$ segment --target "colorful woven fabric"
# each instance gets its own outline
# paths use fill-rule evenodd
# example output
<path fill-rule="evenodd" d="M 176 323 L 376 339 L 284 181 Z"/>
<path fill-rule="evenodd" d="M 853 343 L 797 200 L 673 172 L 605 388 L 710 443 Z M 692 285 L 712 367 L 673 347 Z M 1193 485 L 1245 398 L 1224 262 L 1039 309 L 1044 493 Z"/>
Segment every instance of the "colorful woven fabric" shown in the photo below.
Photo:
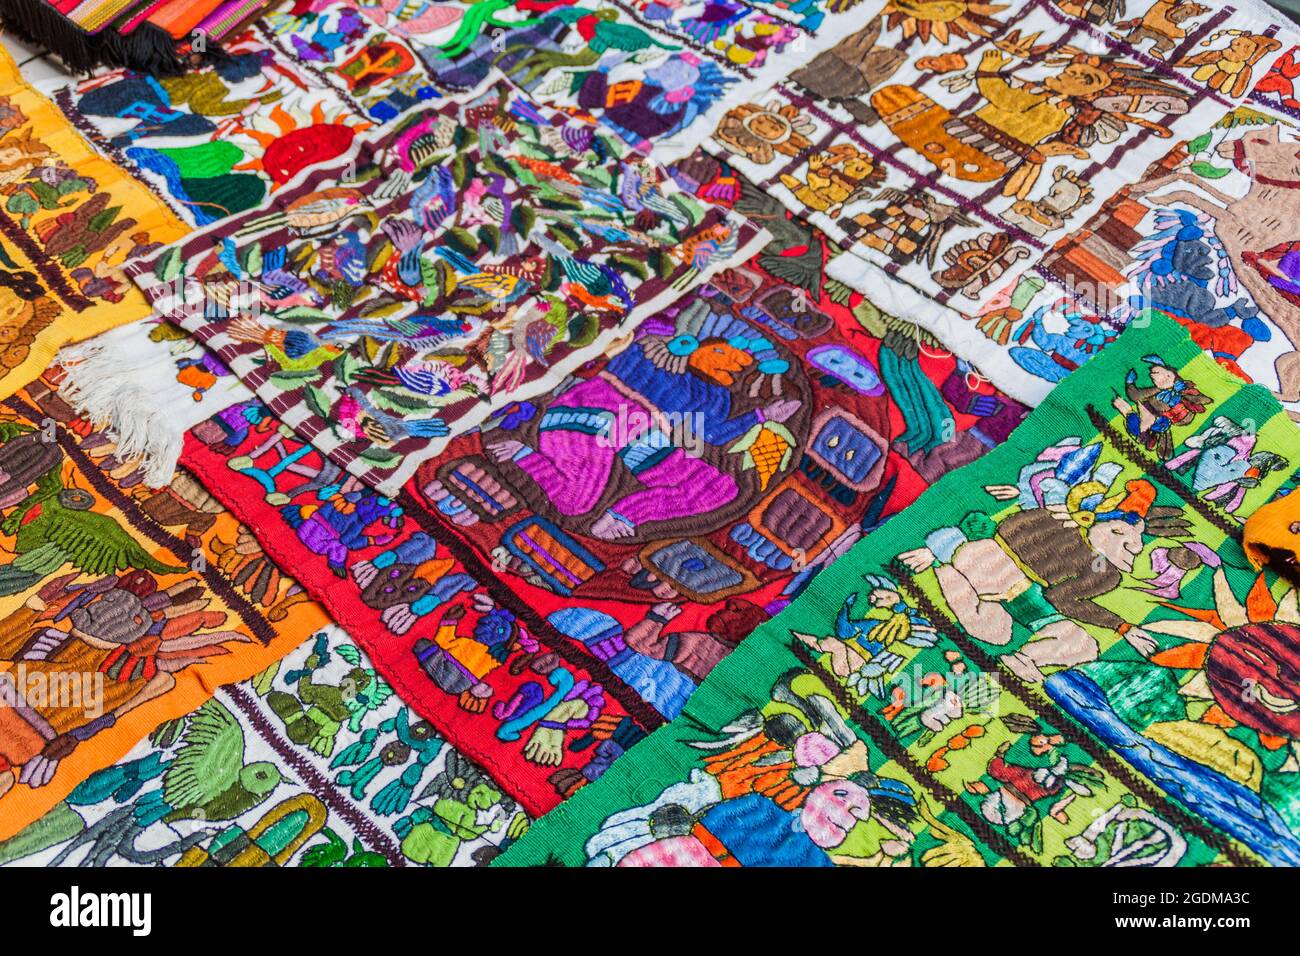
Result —
<path fill-rule="evenodd" d="M 881 308 L 910 315 L 903 279 L 927 298 L 963 311 L 977 311 L 1064 235 L 1181 139 L 1197 135 L 1238 104 L 1283 48 L 1277 14 L 1157 0 L 1134 9 L 1056 0 L 1023 0 L 1004 3 L 959 3 L 942 8 L 953 20 L 887 3 L 863 28 L 774 88 L 771 96 L 734 105 L 709 141 L 712 148 L 732 156 L 738 168 L 856 254 L 839 262 L 837 277 L 866 293 L 903 288 L 899 298 L 879 292 Z"/>
<path fill-rule="evenodd" d="M 266 667 L 327 622 L 323 610 L 267 560 L 248 533 L 184 472 L 158 492 L 144 488 L 136 468 L 115 458 L 115 445 L 74 415 L 56 392 L 41 380 L 6 400 L 1 432 L 0 537 L 6 554 L 0 577 L 0 840 L 9 837 L 60 801 L 89 774 L 118 760 L 161 721 L 187 714 L 221 683 L 242 679 Z"/>
<path fill-rule="evenodd" d="M 225 0 L 203 19 L 196 28 L 198 32 L 216 41 L 221 41 L 269 4 L 264 0 Z"/>
<path fill-rule="evenodd" d="M 121 270 L 127 258 L 181 237 L 185 228 L 146 189 L 96 153 L 50 102 L 25 83 L 9 55 L 0 49 L 0 175 L 0 396 L 9 395 L 47 368 L 58 347 L 148 315 L 150 306 Z"/>
<path fill-rule="evenodd" d="M 0 864 L 35 865 L 297 866 L 314 867 L 483 865 L 527 828 L 528 817 L 486 776 L 419 720 L 376 674 L 365 655 L 337 627 L 327 626 L 290 654 L 246 682 L 218 689 L 212 698 L 187 716 L 161 725 L 118 763 L 90 776 L 42 818 L 0 844 Z"/>
<path fill-rule="evenodd" d="M 1267 386 L 1290 408 L 1300 400 L 1294 355 L 1300 332 L 1295 323 L 1296 296 L 1293 223 L 1300 214 L 1300 183 L 1292 164 L 1300 135 L 1300 112 L 1287 105 L 1298 48 L 1291 48 L 1262 79 L 1244 103 L 1198 135 L 1178 145 L 1104 205 L 1083 227 L 1058 241 L 1037 266 L 1003 289 L 988 308 L 971 318 L 923 304 L 908 313 L 943 341 L 962 341 L 962 354 L 1023 400 L 1037 404 L 1055 384 L 1107 344 L 1128 322 L 1144 321 L 1152 311 L 1183 322 L 1196 340 L 1232 372 Z"/>
<path fill-rule="evenodd" d="M 414 499 L 463 542 L 526 604 L 543 610 L 558 629 L 610 661 L 616 673 L 661 713 L 672 718 L 709 669 L 823 568 L 949 470 L 976 458 L 1010 434 L 1024 410 L 987 387 L 976 374 L 903 323 L 822 278 L 823 261 L 833 251 L 820 235 L 785 217 L 782 208 L 708 157 L 678 167 L 679 182 L 710 195 L 726 180 L 739 195 L 734 208 L 768 226 L 780 239 L 742 267 L 726 270 L 691 296 L 643 323 L 618 355 L 589 364 L 546 396 L 519 403 L 420 467 L 409 488 Z"/>
<path fill-rule="evenodd" d="M 70 71 L 89 74 L 100 66 L 127 67 L 155 75 L 178 75 L 186 70 L 190 56 L 201 58 L 209 51 L 208 40 L 216 38 L 211 33 L 200 38 L 193 29 L 222 5 L 223 0 L 8 0 L 0 9 L 0 22 L 6 30 L 36 48 L 57 56 Z"/>
<path fill-rule="evenodd" d="M 302 0 L 266 19 L 310 61 L 330 62 L 332 46 L 370 22 L 391 36 L 374 52 L 361 54 L 341 71 L 358 87 L 409 67 L 404 61 L 414 51 L 438 90 L 461 91 L 475 88 L 498 70 L 505 72 L 539 101 L 562 108 L 577 108 L 599 118 L 627 143 L 666 163 L 687 156 L 706 137 L 725 111 L 724 99 L 754 97 L 867 19 L 867 10 L 855 3 L 838 4 L 811 0 L 700 5 L 652 2 L 584 4 L 569 0 L 486 0 L 472 3 L 403 4 L 387 0 L 365 0 L 343 9 L 327 0 Z"/>
<path fill-rule="evenodd" d="M 205 486 L 253 530 L 274 561 L 295 569 L 295 576 L 369 656 L 385 681 L 415 711 L 536 815 L 551 809 L 566 792 L 599 775 L 625 749 L 662 721 L 656 713 L 614 675 L 607 662 L 559 633 L 534 610 L 513 599 L 504 604 L 482 584 L 491 571 L 460 551 L 406 492 L 390 500 L 351 478 L 254 401 L 235 405 L 187 434 L 182 465 L 204 476 Z"/>
<path fill-rule="evenodd" d="M 191 432 L 182 458 L 341 621 L 407 701 L 530 809 L 542 811 L 601 774 L 616 754 L 680 708 L 698 682 L 763 619 L 785 605 L 810 577 L 949 469 L 979 456 L 1014 428 L 1024 410 L 989 389 L 967 368 L 841 287 L 822 286 L 823 241 L 759 194 L 746 194 L 735 205 L 783 238 L 743 267 L 724 271 L 670 309 L 643 324 L 620 356 L 588 363 L 546 398 L 517 404 L 427 462 L 395 500 L 357 497 L 362 489 L 254 405 L 237 406 Z M 682 183 L 714 196 L 729 173 L 706 156 L 679 169 Z"/>
<path fill-rule="evenodd" d="M 193 332 L 282 418 L 352 473 L 390 495 L 451 437 L 543 391 L 721 267 L 746 258 L 764 237 L 742 218 L 685 195 L 652 162 L 621 150 L 588 119 L 538 107 L 509 85 L 495 82 L 462 102 L 410 115 L 375 139 L 363 139 L 330 167 L 305 170 L 260 209 L 225 221 L 128 267 L 161 314 Z"/>
<path fill-rule="evenodd" d="M 155 79 L 121 69 L 75 84 L 62 83 L 46 90 L 79 130 L 94 140 L 117 164 L 144 182 L 188 224 L 202 226 L 261 206 L 273 190 L 283 186 L 309 166 L 334 160 L 351 148 L 357 134 L 373 125 L 367 117 L 322 83 L 304 83 L 296 77 L 293 60 L 284 59 L 246 33 L 227 43 L 227 56 L 184 76 Z"/>
<path fill-rule="evenodd" d="M 1297 447 L 1295 426 L 1263 388 L 1243 384 L 1199 349 L 1175 323 L 1157 315 L 1148 327 L 1128 329 L 1080 374 L 1067 379 L 1003 446 L 939 482 L 906 511 L 818 576 L 803 595 L 717 667 L 679 716 L 541 822 L 499 861 L 504 864 L 635 865 L 1170 865 L 1300 863 L 1300 781 L 1291 752 L 1298 734 L 1294 656 L 1300 621 L 1293 584 L 1255 568 L 1241 548 L 1242 518 L 1293 486 L 1283 468 L 1247 485 L 1232 514 L 1203 479 L 1224 460 L 1214 452 L 1247 427 L 1253 453 L 1286 457 Z"/>

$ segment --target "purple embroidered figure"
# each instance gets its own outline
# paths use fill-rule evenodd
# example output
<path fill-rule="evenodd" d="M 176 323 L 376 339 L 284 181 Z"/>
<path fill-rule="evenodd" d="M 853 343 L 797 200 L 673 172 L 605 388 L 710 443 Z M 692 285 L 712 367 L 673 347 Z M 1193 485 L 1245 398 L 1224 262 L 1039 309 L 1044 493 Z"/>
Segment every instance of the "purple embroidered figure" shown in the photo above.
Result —
<path fill-rule="evenodd" d="M 738 322 L 718 329 L 719 318 L 699 310 L 683 317 L 676 336 L 649 333 L 610 361 L 603 371 L 566 389 L 554 398 L 540 420 L 535 449 L 514 438 L 487 442 L 487 451 L 499 461 L 511 460 L 535 482 L 562 516 L 584 516 L 609 497 L 613 498 L 591 524 L 589 534 L 609 541 L 633 536 L 644 523 L 705 515 L 734 501 L 739 495 L 738 481 L 715 464 L 723 456 L 706 453 L 705 447 L 730 446 L 758 424 L 787 421 L 801 406 L 799 399 L 779 398 L 734 415 L 732 388 L 740 374 L 756 363 L 759 375 L 778 375 L 789 368 L 766 341 Z"/>
<path fill-rule="evenodd" d="M 642 152 L 649 152 L 654 141 L 672 136 L 687 128 L 722 96 L 727 85 L 734 81 L 713 64 L 690 53 L 675 53 L 644 72 L 644 79 L 611 80 L 608 65 L 584 74 L 577 92 L 579 106 L 594 112 L 626 142 Z"/>

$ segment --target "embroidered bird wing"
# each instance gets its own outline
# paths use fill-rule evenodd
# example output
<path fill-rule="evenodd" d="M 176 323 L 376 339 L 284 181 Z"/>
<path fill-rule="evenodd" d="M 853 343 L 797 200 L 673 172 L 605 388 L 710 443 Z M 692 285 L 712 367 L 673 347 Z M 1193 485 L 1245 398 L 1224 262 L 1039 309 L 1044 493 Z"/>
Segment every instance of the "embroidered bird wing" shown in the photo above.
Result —
<path fill-rule="evenodd" d="M 759 264 L 771 275 L 814 294 L 819 294 L 822 278 L 822 252 L 820 244 L 812 231 L 795 220 L 788 218 L 780 201 L 756 190 L 745 190 L 736 205 L 736 211 L 768 229 L 774 238 L 759 256 Z M 804 249 L 797 255 L 790 250 Z"/>
<path fill-rule="evenodd" d="M 231 712 L 214 699 L 209 699 L 189 718 L 174 760 L 164 776 L 163 796 L 169 805 L 176 809 L 202 806 L 222 795 L 235 785 L 244 764 L 244 737 L 242 728 Z"/>
<path fill-rule="evenodd" d="M 44 504 L 42 514 L 36 517 L 24 530 L 31 530 L 22 544 L 38 547 L 43 544 L 54 544 L 65 553 L 69 562 L 80 571 L 91 574 L 106 574 L 135 569 L 165 574 L 183 571 L 184 567 L 166 565 L 156 559 L 110 516 L 89 511 L 81 511 L 65 508 L 52 499 Z"/>

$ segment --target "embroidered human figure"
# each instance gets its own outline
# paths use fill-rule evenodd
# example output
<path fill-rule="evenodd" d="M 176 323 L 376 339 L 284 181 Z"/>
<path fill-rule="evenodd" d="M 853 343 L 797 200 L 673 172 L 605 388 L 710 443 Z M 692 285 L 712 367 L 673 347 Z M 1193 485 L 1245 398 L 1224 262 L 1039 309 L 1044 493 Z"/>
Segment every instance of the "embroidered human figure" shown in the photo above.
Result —
<path fill-rule="evenodd" d="M 969 182 L 1002 182 L 1002 196 L 1027 199 L 1049 157 L 1064 155 L 1087 161 L 1090 147 L 1132 125 L 1142 126 L 1155 136 L 1168 137 L 1169 131 L 1139 113 L 1186 113 L 1188 93 L 1135 64 L 1083 53 L 1067 46 L 1044 60 L 1056 70 L 1038 82 L 1020 81 L 1004 72 L 1013 55 L 996 48 L 985 51 L 972 78 L 984 102 L 968 114 L 954 115 L 911 87 L 896 85 L 882 87 L 870 100 L 892 132 L 946 174 Z M 1021 43 L 1024 54 L 1041 52 L 1028 44 L 1032 36 Z"/>
<path fill-rule="evenodd" d="M 1130 370 L 1125 383 L 1126 398 L 1117 396 L 1111 404 L 1125 416 L 1125 426 L 1130 435 L 1140 440 L 1147 448 L 1155 451 L 1163 462 L 1173 456 L 1172 427 L 1188 424 L 1207 408 L 1210 400 L 1190 381 L 1181 377 L 1176 370 L 1164 364 L 1159 356 L 1149 355 L 1143 357 L 1150 367 L 1151 386 L 1138 387 L 1136 371 Z"/>
<path fill-rule="evenodd" d="M 1043 668 L 1075 665 L 1097 659 L 1099 643 L 1082 625 L 1114 631 L 1145 657 L 1157 648 L 1152 637 L 1096 600 L 1120 587 L 1144 548 L 1144 536 L 1174 538 L 1187 536 L 1188 524 L 1178 508 L 1155 505 L 1156 489 L 1146 480 L 1134 479 L 1112 494 L 1109 486 L 1123 470 L 1117 463 L 1100 461 L 1101 443 L 1080 447 L 1077 439 L 1066 439 L 1023 468 L 1016 485 L 989 485 L 985 490 L 999 500 L 1019 499 L 1020 509 L 996 521 L 983 512 L 971 512 L 958 526 L 939 529 L 927 536 L 925 546 L 899 555 L 901 561 L 917 573 L 934 566 L 942 597 L 959 624 L 976 639 L 991 645 L 1011 648 L 1002 660 L 1024 680 L 1043 681 Z"/>

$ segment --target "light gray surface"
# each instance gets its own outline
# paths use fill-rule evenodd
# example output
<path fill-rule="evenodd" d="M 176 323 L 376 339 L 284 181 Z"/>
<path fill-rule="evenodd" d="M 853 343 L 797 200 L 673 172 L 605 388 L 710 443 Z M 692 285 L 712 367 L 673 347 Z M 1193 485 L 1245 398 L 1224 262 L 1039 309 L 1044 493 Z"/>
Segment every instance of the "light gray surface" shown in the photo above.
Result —
<path fill-rule="evenodd" d="M 48 80 L 67 80 L 71 75 L 64 71 L 54 58 L 43 55 L 43 51 L 37 50 L 20 40 L 6 33 L 0 32 L 0 43 L 20 67 L 23 75 L 29 82 L 38 85 Z"/>

